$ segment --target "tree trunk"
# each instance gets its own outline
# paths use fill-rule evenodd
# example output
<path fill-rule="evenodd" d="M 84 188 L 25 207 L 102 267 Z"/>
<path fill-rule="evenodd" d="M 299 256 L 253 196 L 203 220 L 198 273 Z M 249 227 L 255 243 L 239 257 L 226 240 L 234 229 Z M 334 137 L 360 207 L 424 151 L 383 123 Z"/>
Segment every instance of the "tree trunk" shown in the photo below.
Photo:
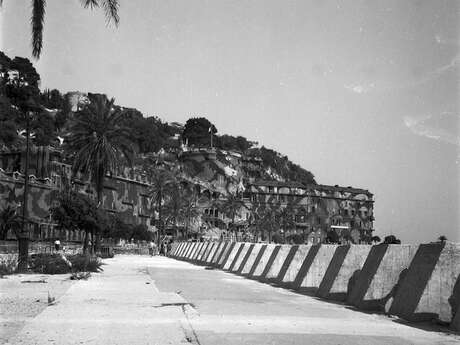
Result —
<path fill-rule="evenodd" d="M 86 254 L 88 250 L 88 244 L 89 236 L 89 232 L 87 231 L 85 231 L 85 236 L 83 242 L 83 253 Z"/>
<path fill-rule="evenodd" d="M 162 193 L 160 189 L 159 193 L 158 208 L 158 247 L 160 250 L 160 246 L 162 231 L 162 212 L 161 207 L 162 197 Z"/>
<path fill-rule="evenodd" d="M 26 272 L 28 268 L 28 253 L 29 241 L 27 237 L 20 237 L 18 240 L 19 253 L 18 258 L 18 271 L 21 272 Z"/>

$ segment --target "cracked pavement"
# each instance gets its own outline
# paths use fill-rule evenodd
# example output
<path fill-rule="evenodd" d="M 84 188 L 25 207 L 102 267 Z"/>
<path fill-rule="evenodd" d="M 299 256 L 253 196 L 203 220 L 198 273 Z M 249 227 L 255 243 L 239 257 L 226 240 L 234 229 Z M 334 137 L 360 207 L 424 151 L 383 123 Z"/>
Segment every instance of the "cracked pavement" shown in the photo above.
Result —
<path fill-rule="evenodd" d="M 75 344 L 134 344 L 198 344 L 202 345 L 229 344 L 354 344 L 396 344 L 459 344 L 460 337 L 405 325 L 383 315 L 361 313 L 344 305 L 329 303 L 321 300 L 217 270 L 213 270 L 168 258 L 126 255 L 107 260 L 102 273 L 92 275 L 89 280 L 75 282 L 53 305 L 46 308 L 34 318 L 28 321 L 20 332 L 3 343 L 33 345 L 54 344 L 58 345 Z"/>

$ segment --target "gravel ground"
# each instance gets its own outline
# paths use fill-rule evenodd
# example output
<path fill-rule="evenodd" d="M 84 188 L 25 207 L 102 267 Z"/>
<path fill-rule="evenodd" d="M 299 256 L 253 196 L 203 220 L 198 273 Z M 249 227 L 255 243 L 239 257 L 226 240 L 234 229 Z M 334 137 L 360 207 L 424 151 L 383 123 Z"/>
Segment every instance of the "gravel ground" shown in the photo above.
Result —
<path fill-rule="evenodd" d="M 48 293 L 57 300 L 65 293 L 74 281 L 69 280 L 70 274 L 53 275 L 37 274 L 18 274 L 14 275 L 6 276 L 0 280 L 0 344 L 5 344 L 9 338 L 18 333 L 23 327 L 27 321 L 32 319 L 45 309 L 48 305 Z"/>

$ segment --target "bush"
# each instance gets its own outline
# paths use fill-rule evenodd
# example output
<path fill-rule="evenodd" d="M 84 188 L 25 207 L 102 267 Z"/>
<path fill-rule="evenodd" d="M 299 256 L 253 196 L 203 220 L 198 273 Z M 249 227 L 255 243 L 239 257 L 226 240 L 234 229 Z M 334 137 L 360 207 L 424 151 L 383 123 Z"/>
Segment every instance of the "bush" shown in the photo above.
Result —
<path fill-rule="evenodd" d="M 32 255 L 29 261 L 29 266 L 31 270 L 37 273 L 50 274 L 63 274 L 71 272 L 71 268 L 68 264 L 62 257 L 61 255 L 57 254 L 36 254 Z"/>
<path fill-rule="evenodd" d="M 69 255 L 65 258 L 59 254 L 37 254 L 32 256 L 29 265 L 32 271 L 45 274 L 61 274 L 86 271 L 93 272 L 98 272 L 102 270 L 101 267 L 102 263 L 99 258 L 92 256 L 80 254 L 73 255 Z"/>
<path fill-rule="evenodd" d="M 12 254 L 8 254 L 0 257 L 0 277 L 2 277 L 5 275 L 13 274 L 16 271 L 18 262 L 17 260 L 17 256 Z"/>
<path fill-rule="evenodd" d="M 102 261 L 97 257 L 88 255 L 80 254 L 75 254 L 77 255 L 68 256 L 68 260 L 72 263 L 72 271 L 77 272 L 97 272 L 102 271 L 101 264 L 102 266 Z"/>

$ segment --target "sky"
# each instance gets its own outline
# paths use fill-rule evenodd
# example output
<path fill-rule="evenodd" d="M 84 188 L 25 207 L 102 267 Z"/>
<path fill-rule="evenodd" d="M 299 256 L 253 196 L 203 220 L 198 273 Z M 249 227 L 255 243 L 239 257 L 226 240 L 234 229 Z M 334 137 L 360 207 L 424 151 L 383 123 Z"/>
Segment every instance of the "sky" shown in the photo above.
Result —
<path fill-rule="evenodd" d="M 42 88 L 56 88 L 63 92 L 75 90 L 104 93 L 116 98 L 118 104 L 139 109 L 147 116 L 155 115 L 167 121 L 184 122 L 192 116 L 204 116 L 214 123 L 221 134 L 241 135 L 279 151 L 314 174 L 318 183 L 366 188 L 375 195 L 375 233 L 380 236 L 394 234 L 405 243 L 434 242 L 441 234 L 454 241 L 460 241 L 460 136 L 459 49 L 460 1 L 387 0 L 383 1 L 359 0 L 277 0 L 230 1 L 226 0 L 120 0 L 120 26 L 107 25 L 102 10 L 84 10 L 78 0 L 48 0 L 42 58 L 34 62 L 42 79 Z M 8 56 L 30 56 L 30 0 L 5 0 L 0 19 L 1 30 L 0 47 Z"/>

